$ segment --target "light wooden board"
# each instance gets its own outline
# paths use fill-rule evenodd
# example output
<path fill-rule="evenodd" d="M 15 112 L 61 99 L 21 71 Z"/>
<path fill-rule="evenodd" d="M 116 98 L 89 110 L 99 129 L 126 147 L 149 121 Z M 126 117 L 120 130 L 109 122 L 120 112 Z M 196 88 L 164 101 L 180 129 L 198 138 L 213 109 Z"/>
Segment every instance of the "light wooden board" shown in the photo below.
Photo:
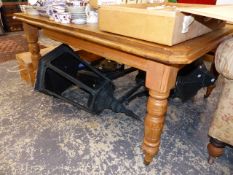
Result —
<path fill-rule="evenodd" d="M 233 22 L 233 5 L 222 5 L 220 6 L 211 6 L 202 8 L 198 7 L 192 7 L 178 8 L 180 11 L 185 12 L 202 16 L 204 16 L 208 17 L 222 20 L 227 21 Z"/>

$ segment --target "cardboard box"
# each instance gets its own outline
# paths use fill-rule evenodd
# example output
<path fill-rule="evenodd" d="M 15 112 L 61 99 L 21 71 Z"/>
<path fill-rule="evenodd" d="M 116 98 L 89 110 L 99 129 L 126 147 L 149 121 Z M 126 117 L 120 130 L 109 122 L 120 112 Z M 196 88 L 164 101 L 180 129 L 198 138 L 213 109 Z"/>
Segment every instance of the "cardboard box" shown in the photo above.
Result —
<path fill-rule="evenodd" d="M 99 9 L 99 29 L 103 31 L 109 32 L 126 36 L 144 40 L 157 43 L 166 45 L 171 46 L 182 42 L 202 35 L 225 26 L 225 22 L 217 19 L 212 19 L 202 16 L 185 13 L 181 12 L 179 8 L 185 9 L 187 10 L 193 7 L 197 8 L 198 7 L 205 8 L 211 6 L 203 5 L 179 4 L 170 3 L 166 3 L 161 6 L 161 4 L 135 4 L 124 6 L 104 6 Z"/>

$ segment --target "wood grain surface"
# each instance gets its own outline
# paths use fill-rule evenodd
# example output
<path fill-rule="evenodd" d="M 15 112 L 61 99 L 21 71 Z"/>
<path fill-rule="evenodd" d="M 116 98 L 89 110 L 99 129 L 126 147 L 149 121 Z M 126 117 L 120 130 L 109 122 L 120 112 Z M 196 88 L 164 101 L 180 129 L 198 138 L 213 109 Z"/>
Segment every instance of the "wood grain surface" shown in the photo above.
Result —
<path fill-rule="evenodd" d="M 125 37 L 120 35 L 112 34 L 105 32 L 101 32 L 98 28 L 96 24 L 92 24 L 80 25 L 70 24 L 64 25 L 51 21 L 46 18 L 38 16 L 31 16 L 19 13 L 15 14 L 15 18 L 29 24 L 37 26 L 41 28 L 51 30 L 55 32 L 59 32 L 70 36 L 88 41 L 121 51 L 136 55 L 144 58 L 169 64 L 188 64 L 194 61 L 198 57 L 200 57 L 217 46 L 224 38 L 232 36 L 233 28 L 230 24 L 223 29 L 215 31 L 194 39 L 190 40 L 184 42 L 171 47 L 158 44 L 128 37 Z"/>

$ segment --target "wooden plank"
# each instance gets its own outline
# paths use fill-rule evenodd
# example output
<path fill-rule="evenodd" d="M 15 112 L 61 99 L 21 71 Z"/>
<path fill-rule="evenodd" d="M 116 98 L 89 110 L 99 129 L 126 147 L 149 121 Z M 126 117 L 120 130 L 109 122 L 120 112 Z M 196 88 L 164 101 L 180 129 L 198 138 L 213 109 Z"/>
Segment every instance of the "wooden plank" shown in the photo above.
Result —
<path fill-rule="evenodd" d="M 74 47 L 79 47 L 79 48 L 88 52 L 95 53 L 93 54 L 99 55 L 111 60 L 115 61 L 119 63 L 125 64 L 145 71 L 147 70 L 147 60 L 141 57 L 140 57 L 122 52 L 120 52 L 116 50 L 93 43 L 87 41 L 72 37 L 73 36 L 66 35 L 62 33 L 55 32 L 51 30 L 44 30 L 44 34 L 48 37 L 52 39 L 60 41 L 63 43 L 68 44 Z"/>
<path fill-rule="evenodd" d="M 214 54 L 206 54 L 202 57 L 205 61 L 209 62 L 213 62 L 214 60 Z"/>
<path fill-rule="evenodd" d="M 227 21 L 233 22 L 233 5 L 218 5 L 220 6 L 215 6 L 201 7 L 196 7 L 178 8 L 179 11 L 184 12 L 198 15 L 208 17 L 222 20 Z"/>
<path fill-rule="evenodd" d="M 31 54 L 30 52 L 25 52 L 17 54 L 16 55 L 16 59 L 18 63 L 21 79 L 27 82 L 27 84 L 34 85 L 35 80 L 34 77 L 34 70 L 32 65 Z M 41 50 L 41 54 L 42 56 L 46 54 L 51 51 L 55 47 L 49 47 Z"/>

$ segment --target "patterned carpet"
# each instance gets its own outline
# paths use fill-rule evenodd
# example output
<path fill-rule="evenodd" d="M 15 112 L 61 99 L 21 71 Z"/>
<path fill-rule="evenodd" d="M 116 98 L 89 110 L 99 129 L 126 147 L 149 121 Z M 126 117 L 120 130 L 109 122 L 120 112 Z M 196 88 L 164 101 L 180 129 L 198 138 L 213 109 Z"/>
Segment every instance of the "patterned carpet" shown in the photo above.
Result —
<path fill-rule="evenodd" d="M 153 175 L 157 174 L 166 175 L 182 175 L 184 174 L 195 175 L 201 174 L 206 175 L 233 175 L 233 151 L 228 147 L 225 152 L 224 156 L 216 160 L 215 164 L 211 165 L 207 163 L 207 153 L 206 146 L 208 142 L 208 138 L 207 133 L 211 117 L 216 107 L 217 99 L 221 86 L 221 79 L 218 83 L 218 86 L 213 93 L 207 100 L 203 99 L 204 90 L 199 92 L 194 101 L 190 101 L 183 103 L 175 99 L 169 99 L 169 106 L 159 154 L 149 166 L 143 165 L 143 155 L 141 149 L 141 143 L 143 136 L 143 124 L 128 117 L 123 114 L 116 114 L 106 109 L 102 114 L 98 116 L 87 113 L 59 100 L 34 91 L 31 87 L 20 81 L 19 74 L 13 70 L 16 65 L 16 61 L 10 61 L 0 64 L 0 149 L 0 175 L 115 175 Z M 128 106 L 138 114 L 143 117 L 146 111 L 145 105 L 146 101 L 146 97 L 142 97 L 137 99 Z M 132 74 L 115 82 L 118 87 L 117 92 L 127 88 L 134 83 L 134 75 Z"/>
<path fill-rule="evenodd" d="M 28 45 L 26 39 L 23 32 L 11 32 L 0 36 L 0 63 L 5 62 L 10 60 L 14 60 L 17 53 L 26 52 L 28 51 Z M 41 44 L 40 43 L 40 48 L 45 48 L 45 46 Z"/>
<path fill-rule="evenodd" d="M 25 37 L 24 37 L 22 32 L 18 32 L 15 34 L 11 34 L 0 36 L 0 63 L 10 60 L 16 59 L 15 58 L 15 54 L 23 52 L 28 51 L 28 47 L 27 42 Z"/>

